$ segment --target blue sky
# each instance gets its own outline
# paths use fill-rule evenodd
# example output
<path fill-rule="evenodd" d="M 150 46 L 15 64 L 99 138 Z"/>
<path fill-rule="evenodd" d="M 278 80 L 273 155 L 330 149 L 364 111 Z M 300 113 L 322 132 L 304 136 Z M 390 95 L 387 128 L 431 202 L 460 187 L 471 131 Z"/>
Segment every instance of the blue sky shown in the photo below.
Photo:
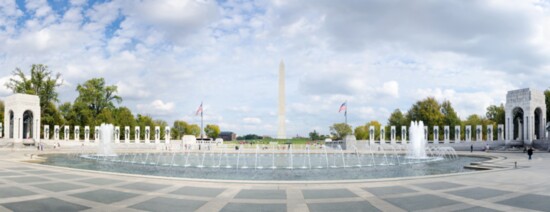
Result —
<path fill-rule="evenodd" d="M 287 110 L 287 131 L 289 136 L 305 135 L 314 129 L 328 135 L 331 123 L 344 121 L 343 114 L 337 113 L 341 102 L 348 101 L 350 125 L 357 126 L 375 119 L 385 124 L 389 115 L 394 109 L 408 110 L 411 104 L 428 96 L 450 100 L 462 119 L 471 114 L 483 115 L 487 106 L 504 102 L 506 91 L 526 87 L 544 90 L 550 86 L 550 5 L 547 0 L 505 1 L 438 1 L 368 0 L 333 1 L 277 0 L 273 1 L 141 0 L 88 1 L 84 0 L 0 0 L 0 83 L 4 84 L 16 66 L 27 71 L 32 63 L 46 64 L 54 71 L 62 74 L 65 83 L 59 88 L 61 102 L 73 101 L 76 96 L 75 86 L 93 77 L 104 77 L 109 84 L 116 84 L 124 100 L 122 104 L 136 112 L 171 122 L 177 119 L 199 124 L 200 119 L 193 114 L 202 100 L 205 108 L 205 122 L 220 125 L 223 130 L 230 130 L 241 134 L 252 133 L 275 136 L 277 129 L 277 77 L 279 61 L 284 60 L 286 66 Z M 7 96 L 10 92 L 2 85 L 0 96 Z"/>

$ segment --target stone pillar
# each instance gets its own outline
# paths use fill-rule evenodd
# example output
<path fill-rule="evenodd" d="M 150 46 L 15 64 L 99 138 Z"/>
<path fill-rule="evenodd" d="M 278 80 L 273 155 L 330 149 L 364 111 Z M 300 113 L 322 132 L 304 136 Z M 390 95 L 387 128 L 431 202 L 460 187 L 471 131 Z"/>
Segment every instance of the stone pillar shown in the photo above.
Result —
<path fill-rule="evenodd" d="M 64 126 L 64 140 L 67 141 L 69 140 L 70 134 L 70 127 L 68 126 Z"/>
<path fill-rule="evenodd" d="M 124 131 L 125 139 L 125 143 L 130 143 L 130 128 L 129 126 L 125 126 Z"/>
<path fill-rule="evenodd" d="M 434 144 L 438 144 L 439 142 L 439 126 L 434 126 L 433 129 L 433 142 Z"/>
<path fill-rule="evenodd" d="M 44 140 L 47 140 L 45 141 L 49 140 L 49 131 L 50 133 L 49 129 L 49 125 L 44 125 Z"/>
<path fill-rule="evenodd" d="M 135 126 L 135 132 L 134 130 L 135 136 L 134 135 L 135 140 L 135 143 L 141 143 L 140 138 L 140 128 L 139 126 Z"/>
<path fill-rule="evenodd" d="M 483 141 L 482 135 L 483 135 L 482 129 L 482 125 L 476 125 L 476 141 L 480 142 Z"/>
<path fill-rule="evenodd" d="M 487 138 L 486 140 L 491 142 L 492 140 L 493 142 L 493 125 L 487 125 Z"/>
<path fill-rule="evenodd" d="M 78 142 L 80 141 L 80 130 L 79 126 L 74 126 L 74 140 Z"/>
<path fill-rule="evenodd" d="M 54 125 L 54 140 L 59 141 L 60 139 L 60 129 L 59 125 Z"/>
<path fill-rule="evenodd" d="M 165 128 L 165 143 L 168 144 L 170 143 L 170 128 L 171 127 L 167 126 Z"/>
<path fill-rule="evenodd" d="M 85 126 L 85 127 L 84 131 L 85 129 L 84 136 L 85 142 L 89 142 L 90 140 L 90 128 L 89 126 Z"/>
<path fill-rule="evenodd" d="M 150 143 L 150 126 L 145 126 L 145 134 L 144 132 L 145 136 L 145 143 Z"/>
<path fill-rule="evenodd" d="M 120 127 L 118 126 L 116 126 L 114 130 L 114 139 L 115 143 L 120 143 Z"/>
<path fill-rule="evenodd" d="M 450 137 L 450 128 L 447 124 L 447 126 L 444 126 L 444 143 L 447 144 L 449 143 Z"/>
<path fill-rule="evenodd" d="M 0 121 L 0 138 L 4 137 L 3 136 L 3 125 Z"/>
<path fill-rule="evenodd" d="M 159 126 L 155 126 L 155 142 L 156 144 L 160 143 L 160 128 Z"/>
<path fill-rule="evenodd" d="M 460 126 L 455 126 L 455 143 L 460 143 L 461 141 L 461 126 L 459 125 Z"/>
<path fill-rule="evenodd" d="M 407 127 L 405 126 L 401 126 L 401 138 L 402 144 L 406 144 L 407 142 Z"/>
<path fill-rule="evenodd" d="M 369 126 L 369 141 L 372 145 L 374 143 L 375 133 L 374 126 Z"/>
<path fill-rule="evenodd" d="M 391 126 L 390 129 L 390 142 L 391 144 L 395 144 L 396 136 L 396 128 L 395 126 Z"/>
<path fill-rule="evenodd" d="M 472 126 L 468 125 L 464 127 L 466 128 L 465 131 L 465 141 L 470 142 L 471 142 L 471 127 Z"/>
<path fill-rule="evenodd" d="M 498 128 L 497 135 L 498 137 L 496 138 L 500 141 L 504 140 L 504 125 L 502 124 L 500 124 L 496 127 Z"/>
<path fill-rule="evenodd" d="M 383 143 L 385 143 L 385 130 L 384 128 L 386 127 L 382 126 L 380 128 L 380 141 L 381 145 Z"/>
<path fill-rule="evenodd" d="M 96 143 L 99 143 L 100 141 L 100 128 L 99 126 L 95 126 L 94 129 L 94 139 Z"/>

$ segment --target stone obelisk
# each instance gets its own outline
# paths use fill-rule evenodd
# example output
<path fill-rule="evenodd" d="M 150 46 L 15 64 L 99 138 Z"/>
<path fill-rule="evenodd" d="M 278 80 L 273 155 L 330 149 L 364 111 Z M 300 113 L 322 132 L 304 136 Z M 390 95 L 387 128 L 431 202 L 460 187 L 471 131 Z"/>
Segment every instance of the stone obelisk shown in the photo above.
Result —
<path fill-rule="evenodd" d="M 285 114 L 286 110 L 285 109 L 285 69 L 283 61 L 281 61 L 279 67 L 279 85 L 278 114 L 278 129 L 277 138 L 280 139 L 286 139 L 286 134 L 285 123 L 286 119 Z"/>

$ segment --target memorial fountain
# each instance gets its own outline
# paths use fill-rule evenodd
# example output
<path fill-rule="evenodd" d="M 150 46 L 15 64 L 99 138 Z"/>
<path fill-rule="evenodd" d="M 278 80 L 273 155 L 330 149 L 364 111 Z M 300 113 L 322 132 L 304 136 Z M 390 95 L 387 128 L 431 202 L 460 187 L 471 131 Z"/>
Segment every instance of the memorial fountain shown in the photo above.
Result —
<path fill-rule="evenodd" d="M 462 171 L 463 164 L 483 160 L 479 158 L 458 157 L 453 148 L 441 146 L 425 146 L 423 122 L 411 122 L 409 133 L 410 144 L 385 144 L 357 143 L 345 149 L 338 145 L 332 148 L 322 145 L 281 145 L 273 144 L 239 145 L 237 146 L 198 144 L 181 146 L 166 151 L 134 152 L 123 152 L 115 153 L 111 148 L 113 137 L 113 125 L 102 124 L 100 129 L 101 139 L 96 153 L 81 153 L 77 156 L 80 160 L 67 162 L 63 156 L 51 156 L 46 163 L 49 164 L 97 170 L 189 178 L 215 179 L 262 180 L 326 180 L 359 179 L 426 175 L 433 173 L 444 173 Z"/>

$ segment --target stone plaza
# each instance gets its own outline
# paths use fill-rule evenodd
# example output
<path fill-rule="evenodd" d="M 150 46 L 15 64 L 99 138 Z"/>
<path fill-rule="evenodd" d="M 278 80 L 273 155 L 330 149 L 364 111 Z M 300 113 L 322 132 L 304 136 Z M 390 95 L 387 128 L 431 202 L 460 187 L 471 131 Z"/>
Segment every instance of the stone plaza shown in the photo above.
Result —
<path fill-rule="evenodd" d="M 37 152 L 25 150 L 17 151 L 1 150 L 0 163 L 0 211 L 13 211 L 547 211 L 550 205 L 546 200 L 550 197 L 550 183 L 547 179 L 550 172 L 550 155 L 546 153 L 536 153 L 533 160 L 528 160 L 524 153 L 476 152 L 470 154 L 494 158 L 483 165 L 494 169 L 480 172 L 421 177 L 372 180 L 322 182 L 268 182 L 197 180 L 122 174 L 53 167 L 24 162 Z M 48 152 L 61 153 L 50 149 Z"/>

